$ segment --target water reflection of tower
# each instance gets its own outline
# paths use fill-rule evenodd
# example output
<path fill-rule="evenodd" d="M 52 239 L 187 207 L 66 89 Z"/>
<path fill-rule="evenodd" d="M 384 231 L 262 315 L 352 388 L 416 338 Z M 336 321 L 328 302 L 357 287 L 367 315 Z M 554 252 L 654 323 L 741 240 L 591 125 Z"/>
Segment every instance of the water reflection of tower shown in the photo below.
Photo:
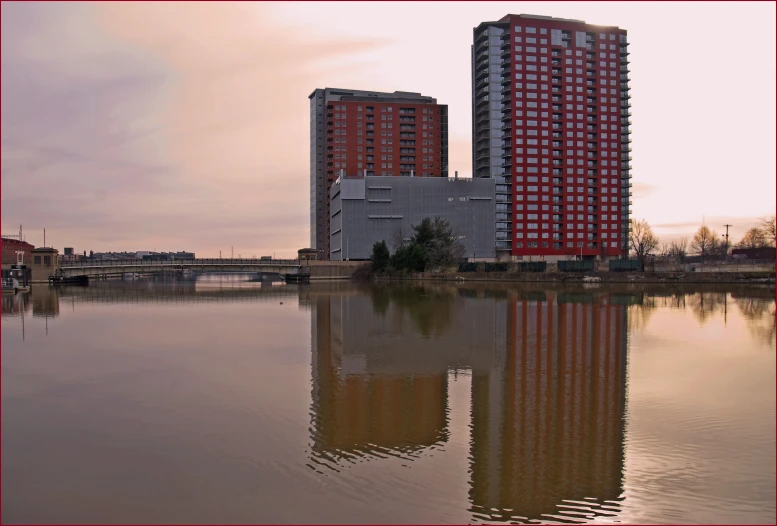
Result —
<path fill-rule="evenodd" d="M 471 491 L 472 511 L 477 518 L 500 521 L 577 519 L 607 514 L 616 509 L 622 490 L 623 447 L 626 364 L 626 306 L 609 304 L 607 296 L 586 296 L 567 303 L 562 295 L 544 301 L 513 301 L 508 305 L 507 354 L 503 366 L 489 370 L 473 370 L 472 400 Z"/>
<path fill-rule="evenodd" d="M 382 323 L 373 319 L 369 296 L 324 295 L 312 301 L 312 422 L 311 453 L 316 469 L 323 467 L 337 469 L 354 457 L 368 457 L 386 452 L 410 457 L 447 439 L 447 369 L 433 367 L 421 372 L 402 366 L 401 360 L 387 363 L 383 354 L 370 339 L 370 331 Z"/>
<path fill-rule="evenodd" d="M 38 317 L 55 317 L 59 315 L 60 306 L 59 303 L 59 290 L 55 287 L 45 286 L 33 287 L 31 294 L 31 298 L 33 309 L 33 316 Z"/>

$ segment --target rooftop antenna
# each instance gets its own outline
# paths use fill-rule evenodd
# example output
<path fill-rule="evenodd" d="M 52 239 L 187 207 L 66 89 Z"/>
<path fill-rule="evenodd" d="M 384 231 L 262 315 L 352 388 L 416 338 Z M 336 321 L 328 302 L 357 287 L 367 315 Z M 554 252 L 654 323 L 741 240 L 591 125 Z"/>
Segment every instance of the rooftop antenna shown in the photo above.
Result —
<path fill-rule="evenodd" d="M 46 247 L 46 231 L 44 227 L 43 232 L 43 238 L 44 236 L 43 243 L 43 247 Z"/>

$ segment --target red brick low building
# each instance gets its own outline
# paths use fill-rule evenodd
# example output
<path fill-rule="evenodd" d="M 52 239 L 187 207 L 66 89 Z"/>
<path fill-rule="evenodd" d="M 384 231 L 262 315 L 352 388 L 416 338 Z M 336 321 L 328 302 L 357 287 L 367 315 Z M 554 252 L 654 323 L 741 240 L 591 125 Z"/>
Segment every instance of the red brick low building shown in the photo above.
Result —
<path fill-rule="evenodd" d="M 17 264 L 17 251 L 24 251 L 23 260 L 25 265 L 29 265 L 32 263 L 30 253 L 34 246 L 26 242 L 10 238 L 1 238 L 0 243 L 2 247 L 2 264 Z"/>

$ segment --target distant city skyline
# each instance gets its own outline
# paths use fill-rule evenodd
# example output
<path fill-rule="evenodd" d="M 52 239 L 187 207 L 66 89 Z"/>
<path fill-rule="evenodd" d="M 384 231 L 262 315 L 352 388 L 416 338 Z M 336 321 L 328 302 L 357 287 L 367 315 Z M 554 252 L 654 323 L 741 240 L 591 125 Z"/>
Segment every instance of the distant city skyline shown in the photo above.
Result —
<path fill-rule="evenodd" d="M 449 107 L 449 170 L 469 177 L 471 170 L 471 29 L 486 20 L 497 20 L 511 12 L 586 20 L 590 24 L 619 26 L 628 29 L 633 111 L 633 219 L 647 219 L 661 238 L 690 237 L 702 222 L 722 233 L 727 223 L 734 242 L 775 208 L 775 5 L 771 3 L 534 3 L 452 3 L 444 6 L 445 23 L 429 24 L 427 20 L 439 17 L 443 3 L 416 3 L 409 18 L 406 4 L 372 3 L 340 5 L 329 3 L 2 3 L 2 233 L 14 233 L 22 223 L 28 242 L 42 246 L 45 227 L 48 245 L 98 251 L 126 250 L 139 246 L 192 251 L 207 258 L 234 247 L 235 253 L 292 257 L 309 243 L 309 95 L 316 87 L 339 86 L 375 91 L 409 91 L 432 95 Z M 712 45 L 724 34 L 725 46 Z"/>

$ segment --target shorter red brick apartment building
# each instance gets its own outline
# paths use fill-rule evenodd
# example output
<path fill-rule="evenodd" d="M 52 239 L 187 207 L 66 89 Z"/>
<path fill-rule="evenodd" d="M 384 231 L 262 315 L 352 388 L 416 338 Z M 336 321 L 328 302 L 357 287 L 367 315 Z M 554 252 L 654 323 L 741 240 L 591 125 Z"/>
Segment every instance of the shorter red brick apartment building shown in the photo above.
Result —
<path fill-rule="evenodd" d="M 12 265 L 17 263 L 17 251 L 23 251 L 23 261 L 25 265 L 29 265 L 32 263 L 31 254 L 31 250 L 35 248 L 34 246 L 26 242 L 11 238 L 0 238 L 0 244 L 2 247 L 2 265 Z"/>
<path fill-rule="evenodd" d="M 437 104 L 436 99 L 416 93 L 404 92 L 387 93 L 329 88 L 315 90 L 310 96 L 310 197 L 311 247 L 317 251 L 322 259 L 329 259 L 329 189 L 339 176 L 393 176 L 448 177 L 448 105 Z"/>

